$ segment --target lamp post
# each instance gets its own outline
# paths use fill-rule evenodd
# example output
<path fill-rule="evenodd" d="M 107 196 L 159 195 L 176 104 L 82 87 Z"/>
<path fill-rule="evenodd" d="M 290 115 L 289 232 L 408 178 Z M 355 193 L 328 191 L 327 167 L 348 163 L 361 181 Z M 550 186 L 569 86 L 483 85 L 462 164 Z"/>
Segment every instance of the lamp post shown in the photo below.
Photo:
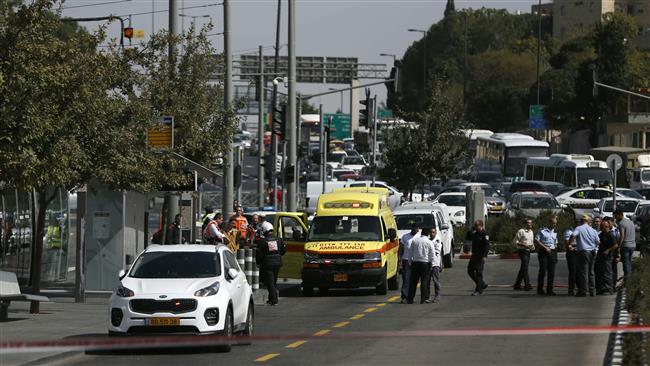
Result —
<path fill-rule="evenodd" d="M 328 88 L 328 90 L 333 91 L 340 91 L 340 96 L 341 100 L 340 101 L 340 113 L 344 113 L 343 110 L 344 99 L 343 96 L 343 91 L 339 89 L 335 88 Z"/>
<path fill-rule="evenodd" d="M 423 89 L 423 93 L 422 97 L 426 96 L 426 86 L 427 82 L 426 73 L 426 63 L 427 55 L 426 34 L 426 30 L 416 29 L 408 29 L 409 32 L 417 32 L 422 33 L 423 47 L 424 47 L 423 52 L 423 74 L 422 72 L 423 80 L 422 85 Z"/>
<path fill-rule="evenodd" d="M 380 52 L 379 56 L 388 57 L 392 57 L 393 59 L 393 66 L 395 62 L 397 58 L 397 56 L 395 54 L 381 53 Z"/>
<path fill-rule="evenodd" d="M 206 14 L 202 15 L 196 15 L 178 14 L 183 18 L 191 18 L 192 20 L 191 26 L 194 27 L 197 18 L 210 18 L 210 15 Z"/>

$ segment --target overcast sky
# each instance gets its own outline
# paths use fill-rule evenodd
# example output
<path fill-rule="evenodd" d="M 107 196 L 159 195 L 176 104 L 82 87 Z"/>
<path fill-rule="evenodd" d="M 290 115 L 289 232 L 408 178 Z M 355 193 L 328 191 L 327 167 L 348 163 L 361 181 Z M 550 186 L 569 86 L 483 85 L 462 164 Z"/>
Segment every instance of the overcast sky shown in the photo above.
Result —
<path fill-rule="evenodd" d="M 407 32 L 408 28 L 425 29 L 442 18 L 446 0 L 296 0 L 296 55 L 301 56 L 357 57 L 360 63 L 381 63 L 392 64 L 392 58 L 379 56 L 380 53 L 396 54 L 399 59 L 410 44 L 422 37 L 420 33 Z M 258 45 L 265 45 L 265 54 L 272 55 L 275 36 L 277 0 L 231 0 L 232 51 L 236 54 L 250 53 L 257 54 Z M 122 15 L 168 10 L 169 0 L 136 0 L 107 4 L 117 0 L 68 0 L 65 4 L 64 16 L 77 17 L 104 16 L 109 14 Z M 460 1 L 456 0 L 456 8 L 504 8 L 511 12 L 530 12 L 531 5 L 537 0 L 488 0 Z M 147 38 L 154 27 L 155 31 L 168 28 L 168 12 L 132 16 L 132 26 L 137 29 L 144 29 Z M 184 14 L 197 16 L 210 15 L 214 25 L 214 32 L 221 32 L 223 23 L 223 6 L 209 6 L 204 8 L 181 10 Z M 340 93 L 335 95 L 311 99 L 314 105 L 323 104 L 326 112 L 334 112 L 340 105 Z M 311 94 L 345 86 L 324 84 L 301 84 L 298 85 L 298 93 Z M 222 1 L 194 0 L 177 0 L 179 7 L 213 5 Z M 287 44 L 287 0 L 283 0 L 281 44 Z M 385 99 L 385 86 L 373 87 L 372 92 L 381 100 Z M 223 48 L 222 36 L 211 36 L 213 44 L 220 52 Z M 119 27 L 117 23 L 109 28 L 109 37 L 119 37 Z M 349 93 L 344 93 L 344 112 L 349 113 Z M 211 20 L 206 18 L 196 18 L 199 26 Z M 183 21 L 188 29 L 192 20 L 186 17 Z M 282 47 L 281 54 L 286 54 L 286 47 Z M 95 23 L 84 23 L 90 28 Z M 93 4 L 97 6 L 78 7 Z"/>

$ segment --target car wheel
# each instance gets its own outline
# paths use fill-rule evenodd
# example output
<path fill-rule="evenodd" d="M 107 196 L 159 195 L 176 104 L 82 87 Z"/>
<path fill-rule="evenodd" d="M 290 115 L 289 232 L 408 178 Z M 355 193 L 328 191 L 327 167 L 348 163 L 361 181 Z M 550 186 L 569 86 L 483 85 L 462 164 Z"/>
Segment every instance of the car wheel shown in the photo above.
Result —
<path fill-rule="evenodd" d="M 303 296 L 308 297 L 310 297 L 314 295 L 314 288 L 310 286 L 306 286 L 304 283 L 302 286 L 302 292 Z"/>
<path fill-rule="evenodd" d="M 218 344 L 218 351 L 223 352 L 230 352 L 232 347 L 231 340 L 233 333 L 233 319 L 232 310 L 229 306 L 225 317 L 225 321 L 223 333 L 223 337 L 225 338 L 224 343 Z"/>
<path fill-rule="evenodd" d="M 253 336 L 254 324 L 254 306 L 252 300 L 249 304 L 248 308 L 245 328 L 242 334 L 243 338 L 242 344 L 247 345 L 251 345 L 252 343 L 251 337 Z"/>
<path fill-rule="evenodd" d="M 388 291 L 388 287 L 387 272 L 385 265 L 382 272 L 382 278 L 380 283 L 376 288 L 376 294 L 379 295 L 386 295 Z"/>

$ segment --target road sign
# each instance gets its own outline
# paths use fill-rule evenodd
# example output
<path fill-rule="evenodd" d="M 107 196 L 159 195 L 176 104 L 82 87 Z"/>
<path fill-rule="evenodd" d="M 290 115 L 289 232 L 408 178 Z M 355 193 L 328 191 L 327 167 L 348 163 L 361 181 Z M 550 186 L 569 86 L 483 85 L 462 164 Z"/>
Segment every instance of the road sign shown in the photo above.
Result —
<path fill-rule="evenodd" d="M 393 111 L 389 109 L 380 109 L 382 108 L 378 109 L 378 118 L 381 119 L 388 119 L 393 118 Z"/>
<path fill-rule="evenodd" d="M 351 137 L 351 118 L 349 114 L 324 114 L 324 119 L 328 121 L 330 116 L 332 117 L 332 121 L 330 129 L 330 138 L 340 139 L 347 138 Z"/>
<path fill-rule="evenodd" d="M 131 38 L 137 39 L 141 39 L 145 37 L 145 33 L 144 29 L 134 29 L 133 32 L 133 37 Z"/>
<path fill-rule="evenodd" d="M 609 167 L 614 171 L 618 171 L 622 166 L 623 162 L 621 157 L 617 154 L 612 154 L 607 157 L 606 162 L 608 166 Z"/>
<path fill-rule="evenodd" d="M 544 114 L 544 110 L 545 106 L 541 105 L 530 105 L 529 114 L 529 128 L 532 129 L 541 130 L 546 129 L 546 120 Z"/>
<path fill-rule="evenodd" d="M 148 129 L 147 138 L 147 143 L 151 149 L 173 149 L 174 145 L 174 116 L 161 116 L 156 119 L 156 124 L 152 127 Z"/>

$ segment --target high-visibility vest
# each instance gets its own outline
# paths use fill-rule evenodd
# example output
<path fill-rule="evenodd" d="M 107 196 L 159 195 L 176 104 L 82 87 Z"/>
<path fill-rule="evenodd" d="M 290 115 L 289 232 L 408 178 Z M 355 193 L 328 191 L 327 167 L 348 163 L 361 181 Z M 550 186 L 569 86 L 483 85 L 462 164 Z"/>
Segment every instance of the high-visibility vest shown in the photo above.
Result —
<path fill-rule="evenodd" d="M 248 223 L 246 218 L 243 216 L 239 217 L 235 216 L 233 219 L 234 228 L 238 230 L 241 238 L 247 238 Z"/>
<path fill-rule="evenodd" d="M 60 232 L 60 227 L 58 226 L 48 226 L 47 231 L 48 247 L 51 249 L 61 249 L 62 247 L 62 242 Z"/>

